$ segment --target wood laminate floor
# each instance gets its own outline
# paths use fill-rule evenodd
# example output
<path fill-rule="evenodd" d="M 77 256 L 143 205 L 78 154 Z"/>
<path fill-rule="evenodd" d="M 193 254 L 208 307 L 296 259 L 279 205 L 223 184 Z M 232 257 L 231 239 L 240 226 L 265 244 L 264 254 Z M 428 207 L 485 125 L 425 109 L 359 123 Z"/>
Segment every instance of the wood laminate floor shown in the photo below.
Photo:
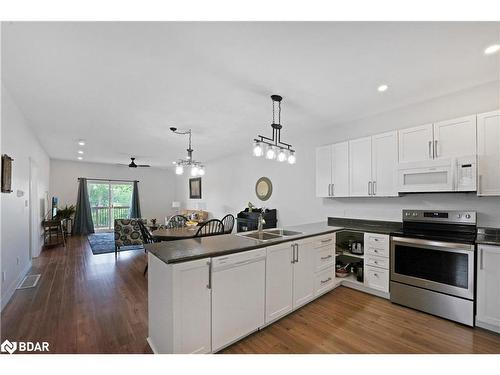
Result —
<path fill-rule="evenodd" d="M 37 288 L 17 291 L 1 315 L 2 340 L 7 339 L 19 341 L 49 341 L 51 353 L 151 353 L 146 341 L 147 331 L 147 279 L 142 275 L 147 256 L 141 251 L 122 252 L 115 261 L 114 254 L 93 255 L 85 237 L 71 237 L 66 248 L 45 249 L 33 262 L 31 273 L 42 273 Z M 225 349 L 222 353 L 500 353 L 500 335 L 480 329 L 474 329 L 396 305 L 386 300 L 343 287 L 340 287 L 266 328 Z"/>

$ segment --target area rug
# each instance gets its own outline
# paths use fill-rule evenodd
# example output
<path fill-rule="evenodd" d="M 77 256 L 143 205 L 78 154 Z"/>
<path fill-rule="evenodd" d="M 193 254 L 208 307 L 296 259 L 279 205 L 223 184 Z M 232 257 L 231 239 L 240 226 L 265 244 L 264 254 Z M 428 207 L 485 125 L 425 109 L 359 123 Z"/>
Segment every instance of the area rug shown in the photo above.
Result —
<path fill-rule="evenodd" d="M 88 235 L 88 240 L 90 244 L 91 249 L 94 255 L 104 254 L 109 253 L 115 253 L 114 237 L 114 233 L 106 232 L 96 233 Z M 141 245 L 135 245 L 131 246 L 124 246 L 119 249 L 119 251 L 138 250 L 144 250 L 144 247 Z"/>

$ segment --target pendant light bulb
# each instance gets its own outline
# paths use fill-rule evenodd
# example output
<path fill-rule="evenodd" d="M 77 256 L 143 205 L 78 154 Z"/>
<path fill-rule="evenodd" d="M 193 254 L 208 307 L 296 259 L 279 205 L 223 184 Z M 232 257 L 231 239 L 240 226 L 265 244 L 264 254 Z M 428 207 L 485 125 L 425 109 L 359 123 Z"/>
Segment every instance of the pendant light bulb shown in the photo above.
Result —
<path fill-rule="evenodd" d="M 276 151 L 274 146 L 269 146 L 266 152 L 266 159 L 271 160 L 277 159 L 276 158 Z"/>
<path fill-rule="evenodd" d="M 281 149 L 280 150 L 278 153 L 277 159 L 279 162 L 283 162 L 287 160 L 287 155 L 285 150 Z"/>
<path fill-rule="evenodd" d="M 176 176 L 177 175 L 182 175 L 184 173 L 184 169 L 182 165 L 177 165 L 175 169 Z"/>
<path fill-rule="evenodd" d="M 290 153 L 288 157 L 288 163 L 291 164 L 295 164 L 296 162 L 296 158 L 295 153 L 294 151 L 290 151 Z"/>
<path fill-rule="evenodd" d="M 198 175 L 200 176 L 204 176 L 205 174 L 205 170 L 203 166 L 200 166 L 199 170 L 198 171 Z"/>
<path fill-rule="evenodd" d="M 195 177 L 196 176 L 198 175 L 199 169 L 196 165 L 195 165 L 191 167 L 191 176 Z"/>
<path fill-rule="evenodd" d="M 254 142 L 253 153 L 253 155 L 256 157 L 260 157 L 262 156 L 264 152 L 261 142 L 258 141 Z"/>

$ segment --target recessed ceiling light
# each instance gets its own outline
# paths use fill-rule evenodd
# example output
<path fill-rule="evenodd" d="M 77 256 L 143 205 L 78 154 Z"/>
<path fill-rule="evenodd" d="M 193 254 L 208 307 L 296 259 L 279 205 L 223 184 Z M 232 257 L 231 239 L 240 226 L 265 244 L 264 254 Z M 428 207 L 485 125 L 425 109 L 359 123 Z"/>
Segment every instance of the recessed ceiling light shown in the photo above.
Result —
<path fill-rule="evenodd" d="M 77 159 L 79 160 L 83 160 L 83 157 L 82 156 L 78 156 Z"/>
<path fill-rule="evenodd" d="M 489 55 L 495 54 L 496 52 L 500 51 L 500 45 L 498 44 L 488 46 L 484 51 L 484 54 Z"/>
<path fill-rule="evenodd" d="M 84 140 L 79 140 L 78 143 L 78 145 L 83 146 L 86 144 Z"/>
<path fill-rule="evenodd" d="M 380 92 L 384 92 L 388 89 L 388 85 L 384 84 L 382 85 L 381 85 L 376 89 Z"/>
<path fill-rule="evenodd" d="M 84 154 L 84 151 L 82 150 L 78 150 L 78 154 Z"/>

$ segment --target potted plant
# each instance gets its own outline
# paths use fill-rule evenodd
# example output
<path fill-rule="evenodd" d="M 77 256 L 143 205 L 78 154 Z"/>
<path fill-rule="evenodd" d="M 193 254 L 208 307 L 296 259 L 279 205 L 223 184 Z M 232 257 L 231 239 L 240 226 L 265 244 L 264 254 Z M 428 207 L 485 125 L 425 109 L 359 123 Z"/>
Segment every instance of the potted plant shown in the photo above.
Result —
<path fill-rule="evenodd" d="M 56 220 L 61 220 L 62 222 L 63 230 L 65 235 L 67 235 L 70 233 L 69 222 L 76 211 L 76 209 L 74 205 L 70 205 L 70 206 L 66 205 L 65 207 L 57 210 L 57 213 L 55 217 Z"/>

